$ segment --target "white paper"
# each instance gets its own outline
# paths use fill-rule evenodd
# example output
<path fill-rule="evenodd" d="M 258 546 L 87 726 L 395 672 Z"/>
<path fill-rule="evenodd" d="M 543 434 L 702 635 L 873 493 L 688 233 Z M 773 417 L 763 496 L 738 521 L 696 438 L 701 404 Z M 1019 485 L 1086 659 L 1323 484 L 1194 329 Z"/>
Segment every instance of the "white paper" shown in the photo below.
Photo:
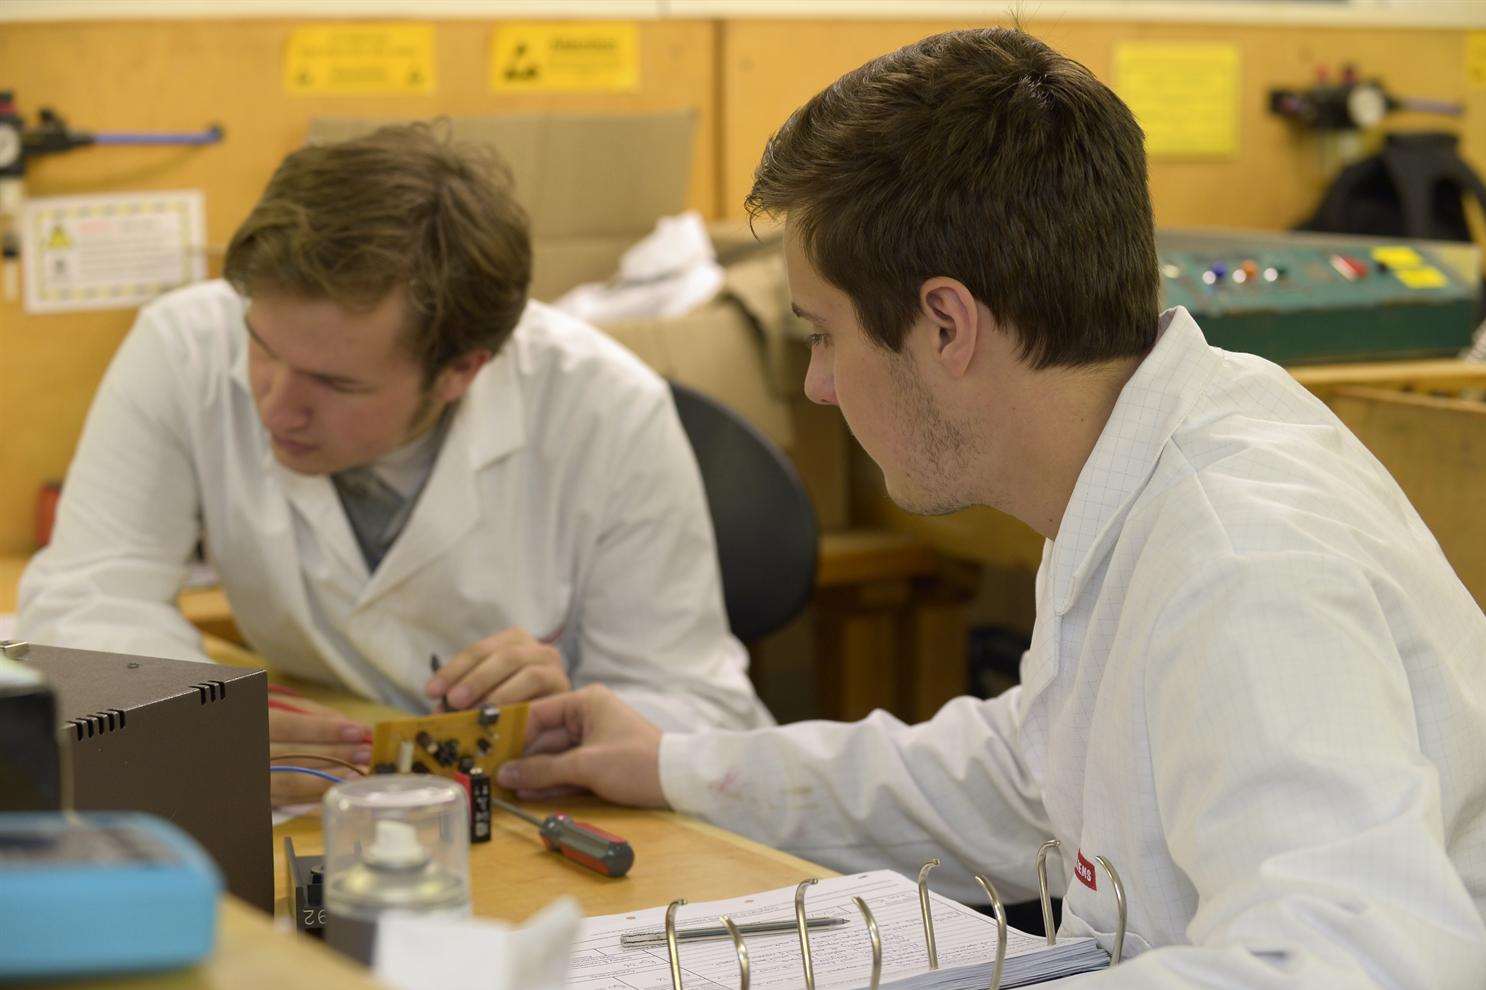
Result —
<path fill-rule="evenodd" d="M 616 278 L 606 283 L 587 283 L 574 288 L 552 303 L 554 307 L 600 327 L 628 320 L 683 316 L 714 298 L 721 289 L 725 278 L 701 215 L 694 210 L 672 217 L 660 218 L 654 231 L 623 253 Z"/>
<path fill-rule="evenodd" d="M 916 986 L 982 986 L 996 951 L 996 923 L 970 908 L 931 893 L 940 971 L 929 973 L 916 884 L 891 870 L 822 880 L 806 890 L 807 914 L 847 917 L 849 925 L 810 932 L 816 990 L 855 990 L 869 986 L 871 970 L 870 940 L 853 896 L 863 897 L 877 921 L 883 946 L 883 990 L 902 980 Z M 663 928 L 664 907 L 586 920 L 572 956 L 567 986 L 581 990 L 671 990 L 666 945 L 620 948 L 620 934 Z M 729 900 L 685 905 L 678 910 L 677 926 L 716 925 L 718 916 L 726 913 L 738 924 L 794 918 L 794 886 Z M 745 936 L 754 990 L 797 990 L 802 984 L 802 962 L 796 934 Z M 737 987 L 740 967 L 730 938 L 680 943 L 681 962 L 688 985 Z M 1096 963 L 1103 954 L 1087 939 L 1065 939 L 1046 953 L 1043 939 L 1009 928 L 1007 950 L 1007 977 L 1013 976 L 1011 960 L 1021 955 L 1023 975 L 1052 974 L 1056 963 L 1089 956 Z M 984 967 L 988 969 L 954 973 L 958 967 Z M 1093 967 L 1074 963 L 1075 970 Z"/>
<path fill-rule="evenodd" d="M 169 289 L 205 278 L 203 199 L 201 191 L 177 191 L 27 199 L 21 220 L 26 312 L 41 313 L 137 307 Z"/>
<path fill-rule="evenodd" d="M 15 636 L 17 621 L 17 617 L 15 613 L 0 613 L 0 640 L 13 640 Z"/>
<path fill-rule="evenodd" d="M 575 901 L 563 897 L 535 915 L 520 929 L 493 921 L 403 916 L 379 921 L 374 966 L 377 978 L 400 990 L 562 990 L 570 953 L 582 916 Z"/>

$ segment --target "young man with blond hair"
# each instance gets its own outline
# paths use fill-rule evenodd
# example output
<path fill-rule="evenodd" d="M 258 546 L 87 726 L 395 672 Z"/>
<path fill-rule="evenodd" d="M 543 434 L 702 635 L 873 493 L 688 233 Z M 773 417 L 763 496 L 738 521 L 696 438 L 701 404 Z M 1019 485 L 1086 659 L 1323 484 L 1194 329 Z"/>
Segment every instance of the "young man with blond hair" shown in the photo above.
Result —
<path fill-rule="evenodd" d="M 815 722 L 744 732 L 665 733 L 601 687 L 538 701 L 528 724 L 531 756 L 502 767 L 499 782 L 531 797 L 578 786 L 619 802 L 672 806 L 848 873 L 888 864 L 910 874 L 930 856 L 946 859 L 945 889 L 972 899 L 971 873 L 986 872 L 1009 900 L 1035 896 L 1034 856 L 1047 838 L 1060 840 L 1065 896 L 1061 932 L 1112 942 L 1117 910 L 1099 856 L 1121 873 L 1130 911 L 1124 963 L 1075 985 L 1140 988 L 1480 988 L 1486 959 L 1486 620 L 1393 480 L 1327 408 L 1266 360 L 1211 348 L 1185 309 L 1162 311 L 1142 134 L 1127 107 L 1085 69 L 1017 30 L 977 30 L 933 36 L 850 72 L 798 110 L 768 144 L 749 202 L 753 210 L 785 217 L 788 276 L 797 312 L 815 326 L 806 394 L 839 407 L 900 506 L 926 514 L 988 504 L 1018 517 L 1048 538 L 1037 580 L 1035 629 L 1017 687 L 990 701 L 960 698 L 915 727 L 879 712 L 856 724 Z"/>
<path fill-rule="evenodd" d="M 710 520 L 698 470 L 664 381 L 601 332 L 526 298 L 532 263 L 527 223 L 492 157 L 455 145 L 427 125 L 388 127 L 362 139 L 301 149 L 286 158 L 227 249 L 224 279 L 172 292 L 144 308 L 99 388 L 65 486 L 53 543 L 29 566 L 21 585 L 20 633 L 44 643 L 170 657 L 201 658 L 201 639 L 173 605 L 192 551 L 202 541 L 248 643 L 277 669 L 410 709 L 523 701 L 590 683 L 606 683 L 657 722 L 677 729 L 770 724 L 746 676 L 747 655 L 727 628 Z M 368 729 L 301 698 L 270 711 L 271 753 L 304 752 L 366 764 Z M 276 773 L 274 797 L 288 801 L 324 789 L 317 780 Z"/>

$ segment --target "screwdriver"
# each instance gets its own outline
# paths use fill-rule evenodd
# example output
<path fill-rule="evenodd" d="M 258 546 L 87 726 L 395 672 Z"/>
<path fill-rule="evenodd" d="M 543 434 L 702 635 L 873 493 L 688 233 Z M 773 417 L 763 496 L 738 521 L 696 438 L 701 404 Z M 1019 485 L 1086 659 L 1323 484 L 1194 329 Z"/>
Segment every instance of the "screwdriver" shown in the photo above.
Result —
<path fill-rule="evenodd" d="M 628 872 L 634 861 L 634 851 L 627 841 L 590 824 L 575 821 L 565 813 L 555 813 L 542 820 L 516 806 L 492 796 L 491 803 L 537 827 L 547 849 L 559 852 L 568 859 L 608 877 L 622 877 Z"/>

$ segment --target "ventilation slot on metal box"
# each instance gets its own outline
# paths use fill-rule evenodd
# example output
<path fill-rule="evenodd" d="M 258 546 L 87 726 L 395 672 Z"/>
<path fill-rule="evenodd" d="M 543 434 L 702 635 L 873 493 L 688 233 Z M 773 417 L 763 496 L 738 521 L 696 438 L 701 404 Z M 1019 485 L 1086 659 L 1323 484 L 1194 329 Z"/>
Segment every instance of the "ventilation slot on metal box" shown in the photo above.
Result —
<path fill-rule="evenodd" d="M 215 680 L 194 685 L 198 693 L 200 704 L 204 705 L 210 702 L 214 702 L 224 699 L 226 694 L 226 684 L 219 680 Z"/>
<path fill-rule="evenodd" d="M 77 741 L 121 730 L 126 726 L 125 713 L 117 708 L 70 720 L 68 724 L 72 727 Z"/>

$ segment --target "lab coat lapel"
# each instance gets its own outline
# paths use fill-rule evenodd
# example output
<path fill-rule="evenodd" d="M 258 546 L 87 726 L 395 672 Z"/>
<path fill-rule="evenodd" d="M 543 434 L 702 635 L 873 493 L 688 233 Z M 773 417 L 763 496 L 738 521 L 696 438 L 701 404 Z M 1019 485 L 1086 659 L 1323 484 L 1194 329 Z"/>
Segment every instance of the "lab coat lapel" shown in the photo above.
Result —
<path fill-rule="evenodd" d="M 365 608 L 393 590 L 419 570 L 438 560 L 479 523 L 482 512 L 490 509 L 482 505 L 481 470 L 521 447 L 525 443 L 524 408 L 516 373 L 514 349 L 508 346 L 479 375 L 459 404 L 431 474 L 406 525 L 358 598 L 356 609 Z"/>
<path fill-rule="evenodd" d="M 342 569 L 351 587 L 359 587 L 365 583 L 368 575 L 366 564 L 339 499 L 328 476 L 311 476 L 299 474 L 285 468 L 273 457 L 271 449 L 265 449 L 265 470 L 273 474 L 290 505 L 304 519 L 307 530 L 330 558 Z"/>

